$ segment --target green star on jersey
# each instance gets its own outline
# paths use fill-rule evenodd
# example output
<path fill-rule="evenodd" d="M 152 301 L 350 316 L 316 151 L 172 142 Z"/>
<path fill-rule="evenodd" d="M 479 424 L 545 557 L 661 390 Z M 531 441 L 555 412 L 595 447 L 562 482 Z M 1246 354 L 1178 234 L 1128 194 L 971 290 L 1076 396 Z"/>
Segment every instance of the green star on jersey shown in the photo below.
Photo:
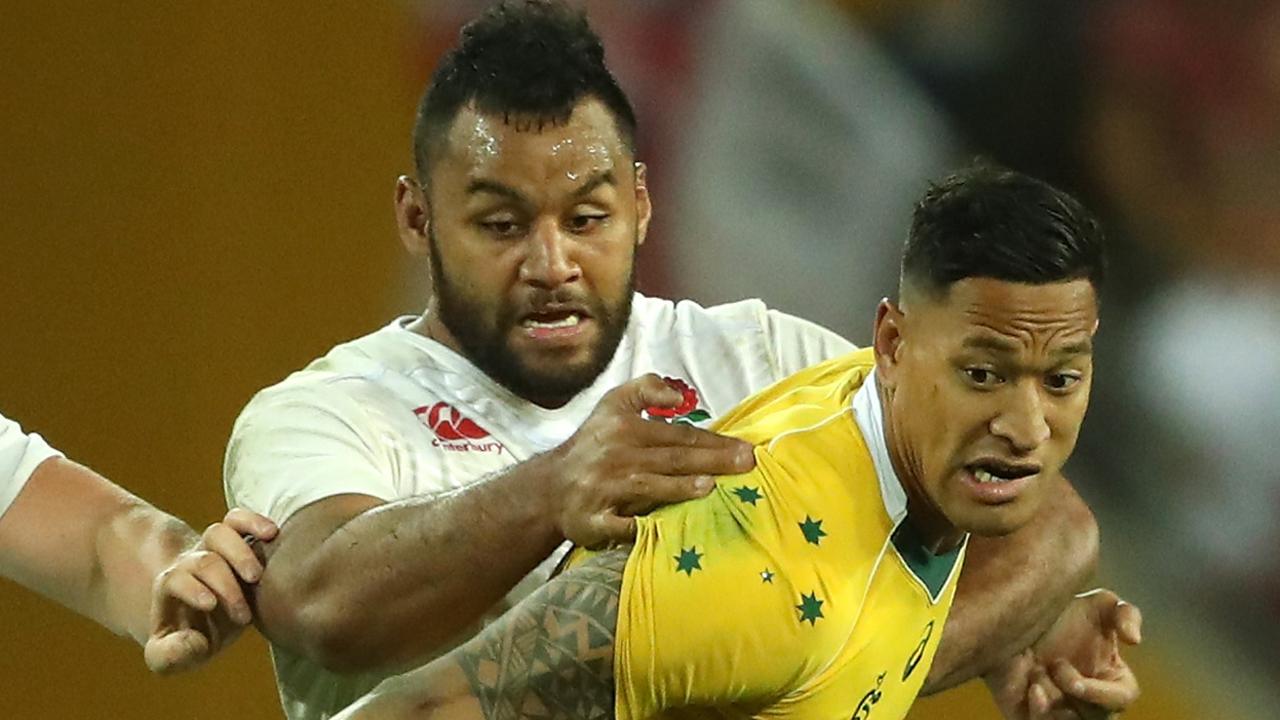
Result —
<path fill-rule="evenodd" d="M 799 622 L 809 621 L 812 626 L 816 625 L 816 620 L 824 617 L 821 611 L 821 607 L 824 601 L 816 597 L 816 591 L 810 593 L 801 595 L 801 603 L 794 607 L 801 612 Z"/>
<path fill-rule="evenodd" d="M 807 515 L 805 521 L 799 524 L 799 526 L 807 542 L 819 546 L 821 538 L 828 535 L 821 527 L 822 520 L 818 519 L 816 520 Z"/>
<path fill-rule="evenodd" d="M 762 499 L 763 497 L 758 488 L 746 486 L 745 485 L 731 490 L 738 498 L 741 502 L 755 506 L 758 500 Z"/>
<path fill-rule="evenodd" d="M 703 555 L 696 551 L 696 545 L 686 549 L 682 548 L 679 555 L 673 556 L 676 561 L 676 572 L 685 572 L 687 576 L 691 576 L 694 570 L 701 570 L 700 559 Z"/>
<path fill-rule="evenodd" d="M 775 574 L 766 567 L 760 574 L 763 583 L 767 583 L 772 584 Z"/>

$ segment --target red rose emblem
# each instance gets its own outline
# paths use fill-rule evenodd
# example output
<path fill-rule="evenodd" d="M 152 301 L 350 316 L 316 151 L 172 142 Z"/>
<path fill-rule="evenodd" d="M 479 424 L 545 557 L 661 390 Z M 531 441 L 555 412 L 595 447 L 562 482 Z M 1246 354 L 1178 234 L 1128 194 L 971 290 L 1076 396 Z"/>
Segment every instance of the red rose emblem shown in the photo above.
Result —
<path fill-rule="evenodd" d="M 696 390 L 680 378 L 663 377 L 664 382 L 669 386 L 681 392 L 683 401 L 676 407 L 672 408 L 653 406 L 646 408 L 646 412 L 653 417 L 673 418 L 688 415 L 696 409 L 698 404 L 698 395 Z"/>

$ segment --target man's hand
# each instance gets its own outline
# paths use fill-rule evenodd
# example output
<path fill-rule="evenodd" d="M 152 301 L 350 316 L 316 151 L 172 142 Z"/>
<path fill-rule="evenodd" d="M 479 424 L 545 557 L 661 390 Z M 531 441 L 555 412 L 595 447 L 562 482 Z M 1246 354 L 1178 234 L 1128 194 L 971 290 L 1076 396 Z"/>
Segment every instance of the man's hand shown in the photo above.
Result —
<path fill-rule="evenodd" d="M 1124 710 L 1136 700 L 1139 694 L 1138 681 L 1120 653 L 1121 643 L 1132 646 L 1140 643 L 1142 618 L 1139 609 L 1106 590 L 1096 590 L 1077 597 L 1035 645 L 986 677 L 996 703 L 1007 720 L 1101 720 Z"/>
<path fill-rule="evenodd" d="M 196 546 L 177 556 L 169 567 L 157 575 L 153 587 L 150 635 L 143 650 L 146 663 L 152 671 L 163 674 L 189 669 L 205 662 L 236 638 L 242 629 L 252 621 L 252 613 L 240 583 L 256 583 L 262 575 L 263 567 L 245 536 L 270 541 L 277 533 L 277 526 L 266 518 L 243 509 L 232 509 L 221 522 L 209 526 Z"/>
<path fill-rule="evenodd" d="M 558 469 L 557 524 L 565 537 L 582 546 L 595 547 L 632 540 L 635 533 L 635 515 L 646 513 L 657 506 L 704 496 L 714 488 L 714 476 L 743 473 L 755 466 L 751 444 L 691 426 L 644 419 L 640 412 L 649 407 L 674 408 L 683 402 L 682 394 L 651 373 L 625 383 L 605 395 L 585 423 L 571 438 L 551 453 Z"/>

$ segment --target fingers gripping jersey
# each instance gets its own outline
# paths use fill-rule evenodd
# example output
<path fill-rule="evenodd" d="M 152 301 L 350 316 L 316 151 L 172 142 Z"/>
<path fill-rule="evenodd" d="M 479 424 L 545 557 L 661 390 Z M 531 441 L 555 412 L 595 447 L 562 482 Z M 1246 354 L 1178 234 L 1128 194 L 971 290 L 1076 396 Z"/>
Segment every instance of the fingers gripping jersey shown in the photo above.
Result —
<path fill-rule="evenodd" d="M 905 522 L 905 503 L 884 449 L 873 382 L 857 397 L 873 366 L 871 351 L 859 351 L 806 370 L 752 397 L 723 419 L 718 430 L 754 442 L 758 467 L 750 473 L 722 478 L 710 497 L 663 509 L 639 521 L 638 536 L 624 573 L 618 621 L 615 672 L 617 718 L 774 718 L 895 720 L 905 716 L 928 672 L 952 599 L 962 557 L 962 547 L 942 557 L 928 554 Z"/>

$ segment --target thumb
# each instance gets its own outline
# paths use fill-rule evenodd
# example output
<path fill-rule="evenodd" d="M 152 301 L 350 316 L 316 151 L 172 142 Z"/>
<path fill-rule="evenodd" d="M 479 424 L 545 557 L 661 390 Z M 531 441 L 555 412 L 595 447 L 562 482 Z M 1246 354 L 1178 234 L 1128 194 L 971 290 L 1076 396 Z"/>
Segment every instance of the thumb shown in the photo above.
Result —
<path fill-rule="evenodd" d="M 593 544 L 589 549 L 598 549 L 613 544 L 625 544 L 634 541 L 637 529 L 635 517 L 620 516 L 610 513 L 597 516 L 593 521 L 599 541 Z"/>
<path fill-rule="evenodd" d="M 210 654 L 210 646 L 208 638 L 194 629 L 183 629 L 165 634 L 152 636 L 147 642 L 144 648 L 144 659 L 149 669 L 159 674 L 167 674 L 190 668 L 206 660 Z"/>
<path fill-rule="evenodd" d="M 1118 637 L 1127 644 L 1134 645 L 1141 643 L 1142 614 L 1137 606 L 1122 600 L 1118 599 L 1111 609 L 1110 624 L 1116 631 Z"/>

